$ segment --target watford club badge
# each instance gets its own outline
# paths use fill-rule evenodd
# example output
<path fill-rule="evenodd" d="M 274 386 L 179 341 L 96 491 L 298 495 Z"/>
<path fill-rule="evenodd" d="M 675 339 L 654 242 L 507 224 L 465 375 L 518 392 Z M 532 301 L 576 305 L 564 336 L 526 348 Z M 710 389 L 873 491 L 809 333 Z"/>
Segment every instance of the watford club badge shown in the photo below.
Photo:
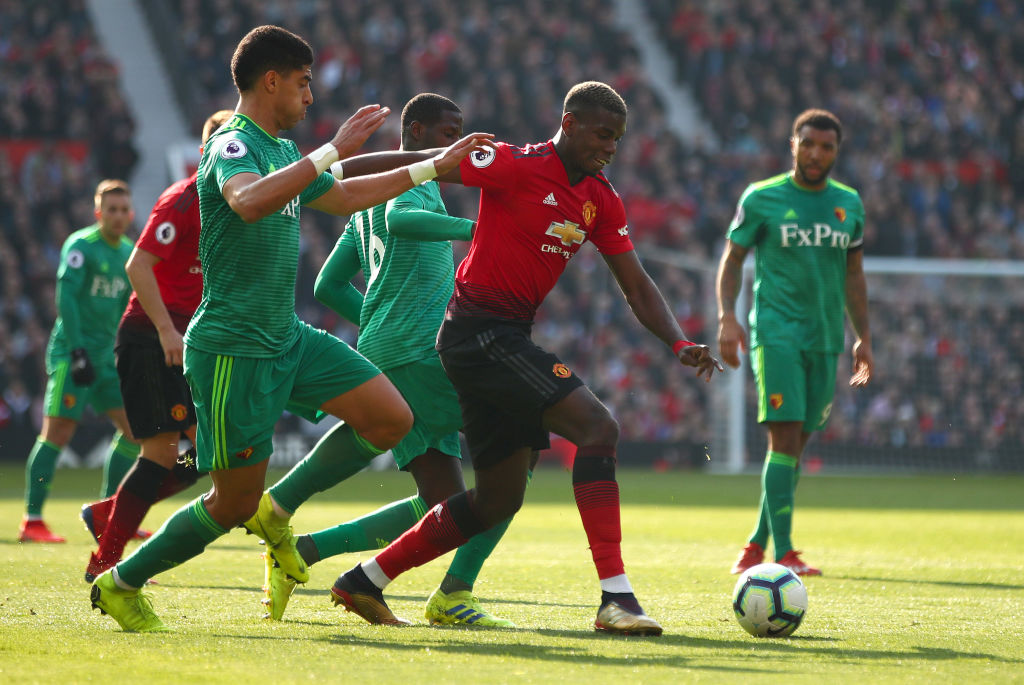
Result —
<path fill-rule="evenodd" d="M 834 213 L 837 218 L 841 223 L 845 222 L 846 214 L 846 210 L 841 207 L 834 208 Z"/>
<path fill-rule="evenodd" d="M 778 410 L 783 404 L 783 395 L 780 393 L 774 393 L 769 396 L 769 403 L 773 409 Z"/>

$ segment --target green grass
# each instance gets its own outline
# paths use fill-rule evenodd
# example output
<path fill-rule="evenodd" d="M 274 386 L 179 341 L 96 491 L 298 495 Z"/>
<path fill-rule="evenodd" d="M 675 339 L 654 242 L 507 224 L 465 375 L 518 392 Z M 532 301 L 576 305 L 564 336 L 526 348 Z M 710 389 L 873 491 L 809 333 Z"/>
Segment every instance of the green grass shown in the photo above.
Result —
<path fill-rule="evenodd" d="M 734 578 L 727 571 L 754 522 L 756 478 L 623 471 L 624 559 L 641 603 L 667 630 L 661 639 L 624 639 L 595 634 L 591 627 L 598 597 L 597 584 L 566 472 L 542 470 L 529 489 L 526 504 L 484 571 L 476 589 L 489 607 L 519 624 L 515 631 L 428 627 L 422 617 L 423 603 L 442 575 L 449 557 L 405 574 L 389 587 L 388 596 L 395 612 L 419 622 L 414 628 L 373 627 L 331 605 L 326 591 L 336 576 L 367 555 L 329 559 L 313 567 L 311 582 L 298 588 L 283 623 L 260 620 L 262 565 L 255 540 L 236 531 L 215 543 L 204 555 L 160 576 L 150 591 L 157 611 L 175 633 L 156 635 L 126 634 L 90 608 L 83 572 L 92 541 L 76 518 L 80 503 L 94 495 L 100 480 L 98 472 L 59 470 L 46 514 L 51 527 L 70 538 L 66 546 L 18 545 L 15 529 L 21 514 L 22 470 L 0 466 L 0 545 L 0 682 L 123 682 L 128 673 L 138 682 L 266 683 L 311 682 L 518 682 L 559 683 L 798 682 L 1020 682 L 1024 677 L 1024 482 L 1021 478 L 925 477 L 875 478 L 804 477 L 800 485 L 794 539 L 826 576 L 807 579 L 810 606 L 806 620 L 791 639 L 767 640 L 748 637 L 735 622 L 729 605 Z M 294 519 L 298 531 L 316 530 L 409 494 L 413 483 L 405 473 L 365 473 L 308 503 Z M 183 495 L 157 506 L 147 522 L 154 528 L 187 498 Z"/>

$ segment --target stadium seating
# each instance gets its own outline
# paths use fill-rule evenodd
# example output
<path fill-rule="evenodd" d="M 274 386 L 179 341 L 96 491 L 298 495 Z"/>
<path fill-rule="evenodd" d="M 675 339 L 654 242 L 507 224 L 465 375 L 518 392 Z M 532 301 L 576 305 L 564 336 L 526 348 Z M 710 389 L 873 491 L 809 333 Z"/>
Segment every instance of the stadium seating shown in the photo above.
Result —
<path fill-rule="evenodd" d="M 710 3 L 693 0 L 646 0 L 648 11 L 676 65 L 679 84 L 690 88 L 722 144 L 716 152 L 690 150 L 669 131 L 661 103 L 647 83 L 629 34 L 615 26 L 611 0 L 432 1 L 356 0 L 334 3 L 165 1 L 179 23 L 180 53 L 194 82 L 187 116 L 197 127 L 209 112 L 237 101 L 227 66 L 236 41 L 253 25 L 277 22 L 306 36 L 316 49 L 314 105 L 293 136 L 302 147 L 320 143 L 359 105 L 377 101 L 396 110 L 414 93 L 430 89 L 453 97 L 465 109 L 467 129 L 495 131 L 502 140 L 519 143 L 545 140 L 554 133 L 565 89 L 581 79 L 600 78 L 620 89 L 631 108 L 629 130 L 609 175 L 624 199 L 637 243 L 665 246 L 714 261 L 739 195 L 747 183 L 786 169 L 791 118 L 802 108 L 819 105 L 835 110 L 846 124 L 847 141 L 835 176 L 859 188 L 868 210 L 867 255 L 1024 259 L 1024 13 L 1011 2 L 921 2 L 903 6 L 872 0 L 835 7 L 819 2 L 797 15 L 803 4 L 778 0 Z M 60 243 L 70 230 L 90 222 L 91 189 L 99 175 L 126 175 L 131 166 L 131 118 L 118 91 L 116 70 L 104 56 L 78 3 L 66 1 L 38 7 L 13 2 L 0 6 L 0 25 L 17 28 L 0 41 L 2 95 L 0 157 L 1 280 L 0 379 L 11 406 L 23 406 L 26 392 L 39 406 L 44 342 L 53 318 L 53 277 Z M 925 303 L 874 311 L 878 363 L 886 372 L 865 392 L 838 391 L 835 419 L 822 444 L 870 445 L 879 441 L 912 445 L 982 441 L 995 447 L 1019 442 L 1024 409 L 1017 394 L 996 393 L 973 379 L 1008 367 L 1018 380 L 1024 364 L 1016 309 L 988 336 L 969 327 L 935 324 L 973 316 L 970 305 L 953 303 L 939 316 Z M 569 269 L 536 322 L 539 340 L 562 354 L 614 410 L 627 440 L 684 443 L 703 453 L 713 418 L 704 385 L 680 368 L 669 369 L 662 345 L 639 329 L 596 255 L 585 250 Z M 309 211 L 303 248 L 298 301 L 300 316 L 352 339 L 354 333 L 312 300 L 312 281 L 342 227 L 339 221 Z M 651 269 L 691 336 L 713 344 L 715 322 L 703 316 L 708 284 L 696 276 L 651 263 Z M 921 380 L 938 369 L 954 371 L 969 386 L 964 395 L 920 394 Z M 444 189 L 452 214 L 475 215 L 474 193 Z M 11 148 L 24 139 L 47 141 L 46 153 L 15 160 Z M 397 110 L 389 127 L 370 141 L 373 150 L 397 147 Z M 882 335 L 903 339 L 917 330 L 917 346 L 895 344 Z"/>

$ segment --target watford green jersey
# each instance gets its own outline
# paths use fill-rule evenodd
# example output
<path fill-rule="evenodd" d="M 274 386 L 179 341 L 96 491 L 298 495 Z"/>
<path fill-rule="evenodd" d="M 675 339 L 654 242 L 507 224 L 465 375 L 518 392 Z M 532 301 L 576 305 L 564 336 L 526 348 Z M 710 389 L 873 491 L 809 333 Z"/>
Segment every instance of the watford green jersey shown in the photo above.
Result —
<path fill-rule="evenodd" d="M 199 254 L 204 276 L 202 300 L 186 331 L 185 344 L 207 352 L 227 355 L 264 358 L 278 356 L 296 341 L 300 324 L 295 313 L 295 288 L 299 254 L 300 207 L 318 198 L 330 189 L 335 179 L 328 173 L 322 174 L 297 196 L 275 212 L 253 223 L 247 223 L 230 208 L 222 193 L 224 183 L 238 173 L 251 173 L 265 176 L 300 159 L 301 154 L 293 141 L 272 137 L 245 115 L 236 115 L 207 140 L 199 166 L 197 178 L 201 223 Z"/>
<path fill-rule="evenodd" d="M 51 334 L 47 350 L 47 367 L 50 372 L 57 358 L 68 356 L 73 349 L 85 348 L 94 364 L 113 364 L 113 349 L 118 326 L 132 290 L 125 271 L 125 265 L 133 249 L 133 242 L 123 235 L 113 245 L 104 238 L 98 225 L 94 224 L 71 234 L 62 247 L 60 264 L 57 274 L 56 292 L 57 318 Z"/>
<path fill-rule="evenodd" d="M 353 214 L 335 250 L 341 260 L 346 250 L 355 251 L 367 284 L 359 319 L 358 351 L 380 368 L 385 370 L 435 355 L 435 341 L 454 287 L 454 263 L 450 239 L 471 239 L 473 221 L 448 215 L 435 180 L 409 190 L 386 204 Z"/>
<path fill-rule="evenodd" d="M 784 345 L 807 351 L 838 353 L 843 350 L 847 251 L 861 248 L 863 241 L 864 209 L 857 190 L 830 179 L 824 189 L 817 191 L 800 188 L 788 173 L 749 185 L 741 197 L 727 237 L 739 246 L 755 249 L 753 304 L 749 316 L 751 347 L 763 345 Z"/>

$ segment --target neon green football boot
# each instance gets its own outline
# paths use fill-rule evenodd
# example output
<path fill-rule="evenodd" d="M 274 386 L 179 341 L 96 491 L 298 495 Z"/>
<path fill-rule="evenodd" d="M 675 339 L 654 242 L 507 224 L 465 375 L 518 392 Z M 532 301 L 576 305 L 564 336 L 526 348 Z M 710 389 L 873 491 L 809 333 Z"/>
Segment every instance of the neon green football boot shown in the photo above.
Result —
<path fill-rule="evenodd" d="M 297 585 L 296 581 L 282 570 L 280 566 L 268 552 L 263 555 L 266 565 L 265 580 L 263 588 L 266 597 L 261 601 L 268 611 L 263 618 L 277 621 L 281 620 L 291 595 Z"/>
<path fill-rule="evenodd" d="M 169 630 L 155 613 L 148 595 L 142 593 L 139 589 L 127 590 L 120 588 L 113 579 L 112 571 L 108 570 L 98 577 L 91 588 L 91 597 L 92 607 L 100 609 L 101 614 L 109 614 L 126 632 L 168 632 Z"/>
<path fill-rule="evenodd" d="M 295 541 L 288 518 L 282 518 L 275 514 L 269 492 L 264 492 L 255 515 L 244 524 L 245 528 L 265 541 L 269 552 L 278 563 L 283 571 L 297 582 L 304 583 L 309 579 L 308 566 L 296 550 Z"/>
<path fill-rule="evenodd" d="M 446 594 L 437 588 L 428 600 L 424 616 L 433 624 L 451 625 L 456 624 L 479 626 L 512 628 L 516 625 L 510 620 L 494 616 L 484 609 L 477 598 L 469 591 L 457 591 Z"/>

